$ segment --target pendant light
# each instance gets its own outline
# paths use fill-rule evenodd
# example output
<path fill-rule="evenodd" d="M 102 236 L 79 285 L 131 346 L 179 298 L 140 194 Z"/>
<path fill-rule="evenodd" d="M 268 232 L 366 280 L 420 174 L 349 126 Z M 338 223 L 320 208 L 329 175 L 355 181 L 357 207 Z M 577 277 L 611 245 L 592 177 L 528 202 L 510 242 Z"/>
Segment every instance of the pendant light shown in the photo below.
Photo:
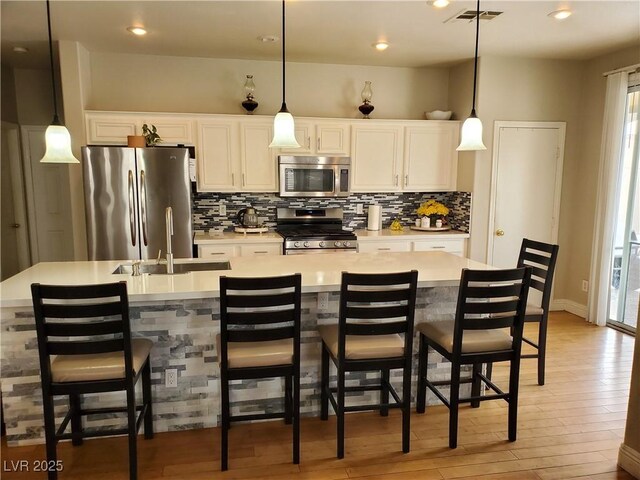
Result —
<path fill-rule="evenodd" d="M 52 80 L 52 88 L 54 111 L 54 115 L 52 123 L 47 128 L 45 135 L 46 151 L 44 157 L 39 161 L 42 163 L 79 163 L 78 159 L 75 158 L 71 150 L 71 139 L 67 128 L 60 123 L 58 115 L 57 104 L 55 75 L 54 71 L 53 48 L 51 29 L 50 12 L 49 0 L 46 0 L 48 29 L 49 48 Z"/>
<path fill-rule="evenodd" d="M 460 144 L 457 148 L 458 151 L 467 151 L 486 150 L 486 146 L 482 142 L 482 124 L 479 118 L 477 117 L 475 108 L 476 102 L 477 75 L 478 61 L 479 26 L 480 20 L 480 0 L 477 0 L 476 25 L 475 53 L 474 60 L 473 101 L 471 114 L 465 121 L 462 126 L 461 133 L 461 140 Z"/>
<path fill-rule="evenodd" d="M 273 139 L 269 147 L 284 148 L 301 148 L 295 137 L 295 130 L 294 119 L 287 109 L 285 98 L 286 84 L 285 61 L 286 46 L 285 37 L 285 0 L 282 3 L 282 103 L 280 111 L 276 115 L 274 119 L 274 134 Z"/>

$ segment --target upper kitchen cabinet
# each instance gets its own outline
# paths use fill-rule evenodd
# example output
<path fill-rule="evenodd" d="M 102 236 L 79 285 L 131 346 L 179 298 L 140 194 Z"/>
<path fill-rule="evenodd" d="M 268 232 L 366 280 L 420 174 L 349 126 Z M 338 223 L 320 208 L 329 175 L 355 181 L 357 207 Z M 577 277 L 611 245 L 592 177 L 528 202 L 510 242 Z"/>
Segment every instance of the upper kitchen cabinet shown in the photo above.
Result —
<path fill-rule="evenodd" d="M 195 145 L 194 128 L 193 117 L 156 114 L 145 114 L 142 118 L 141 124 L 147 124 L 148 126 L 155 125 L 158 133 L 163 141 L 159 145 L 176 145 L 180 144 L 187 145 Z"/>
<path fill-rule="evenodd" d="M 85 117 L 87 137 L 87 144 L 110 145 L 108 144 L 127 145 L 127 135 L 142 135 L 142 124 L 155 125 L 162 140 L 161 145 L 175 145 L 180 144 L 195 145 L 193 117 L 185 115 L 127 112 L 86 112 Z"/>
<path fill-rule="evenodd" d="M 284 154 L 301 155 L 342 156 L 349 156 L 350 152 L 350 125 L 346 122 L 339 122 L 317 121 L 309 119 L 302 120 L 296 119 L 295 126 L 295 135 L 297 140 L 301 147 L 294 149 L 281 149 L 280 152 Z"/>
<path fill-rule="evenodd" d="M 404 160 L 403 191 L 413 192 L 448 191 L 456 189 L 457 166 L 458 157 L 456 149 L 459 141 L 459 122 L 430 122 L 423 126 L 405 126 L 404 147 Z"/>
<path fill-rule="evenodd" d="M 90 145 L 127 145 L 127 136 L 141 134 L 142 122 L 140 116 L 135 114 L 103 112 L 85 112 L 86 134 L 86 143 Z"/>
<path fill-rule="evenodd" d="M 198 144 L 196 157 L 197 161 L 197 191 L 232 192 L 238 191 L 236 174 L 239 174 L 238 162 L 239 156 L 239 137 L 238 120 L 218 118 L 220 119 L 203 119 L 198 121 Z"/>
<path fill-rule="evenodd" d="M 369 125 L 352 125 L 352 169 L 351 192 L 396 192 L 401 190 L 400 175 L 402 171 L 403 135 L 403 129 L 402 125 L 376 123 Z"/>
<path fill-rule="evenodd" d="M 241 190 L 252 192 L 278 192 L 277 166 L 276 151 L 269 146 L 273 138 L 273 120 L 261 120 L 245 120 L 240 122 L 240 153 L 241 175 Z"/>

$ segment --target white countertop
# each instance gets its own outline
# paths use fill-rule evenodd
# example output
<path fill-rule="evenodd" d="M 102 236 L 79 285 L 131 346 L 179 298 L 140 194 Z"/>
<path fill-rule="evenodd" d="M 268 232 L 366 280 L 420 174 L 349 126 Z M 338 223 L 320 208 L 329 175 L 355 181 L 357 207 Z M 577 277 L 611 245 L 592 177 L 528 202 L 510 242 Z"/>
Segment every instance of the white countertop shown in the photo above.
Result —
<path fill-rule="evenodd" d="M 21 307 L 31 305 L 30 283 L 71 285 L 127 281 L 130 301 L 149 301 L 202 298 L 219 295 L 219 279 L 220 275 L 237 276 L 276 276 L 301 272 L 303 279 L 303 292 L 335 291 L 339 289 L 342 271 L 361 273 L 379 273 L 404 271 L 414 269 L 419 270 L 419 287 L 458 285 L 462 268 L 489 269 L 493 267 L 458 256 L 442 252 L 406 252 L 386 253 L 341 253 L 309 255 L 246 257 L 235 257 L 231 259 L 231 270 L 203 271 L 172 275 L 152 275 L 146 274 L 136 277 L 126 274 L 111 274 L 119 264 L 128 262 L 114 261 L 86 262 L 54 262 L 40 263 L 0 283 L 0 307 Z M 175 261 L 177 262 L 207 262 L 202 259 Z"/>
<path fill-rule="evenodd" d="M 424 239 L 454 239 L 469 238 L 470 234 L 462 231 L 454 230 L 435 232 L 437 231 L 429 232 L 412 230 L 408 227 L 404 227 L 402 231 L 393 231 L 387 228 L 376 231 L 372 231 L 364 229 L 355 230 L 355 234 L 357 235 L 358 241 L 388 240 L 399 239 L 413 240 Z"/>
<path fill-rule="evenodd" d="M 273 231 L 263 233 L 249 233 L 245 234 L 241 233 L 227 232 L 212 235 L 208 233 L 197 232 L 194 236 L 194 244 L 199 245 L 214 244 L 219 245 L 226 244 L 253 243 L 283 243 L 283 237 Z"/>

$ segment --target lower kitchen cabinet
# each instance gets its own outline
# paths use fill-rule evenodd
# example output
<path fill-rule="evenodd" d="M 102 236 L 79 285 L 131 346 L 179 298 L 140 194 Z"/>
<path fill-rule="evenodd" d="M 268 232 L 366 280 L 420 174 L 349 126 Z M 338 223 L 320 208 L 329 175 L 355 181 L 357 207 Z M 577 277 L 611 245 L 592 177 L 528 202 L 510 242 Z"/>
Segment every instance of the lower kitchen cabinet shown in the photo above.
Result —
<path fill-rule="evenodd" d="M 198 254 L 199 258 L 222 258 L 227 257 L 270 255 L 282 255 L 282 244 L 278 243 L 243 243 L 239 245 L 198 245 Z"/>
<path fill-rule="evenodd" d="M 466 251 L 465 238 L 431 239 L 411 239 L 408 235 L 407 237 L 390 240 L 366 239 L 358 238 L 358 252 L 363 253 L 425 251 L 441 251 L 454 254 L 461 256 L 466 256 Z"/>
<path fill-rule="evenodd" d="M 361 253 L 390 252 L 407 252 L 411 251 L 411 242 L 404 240 L 397 240 L 393 241 L 380 242 L 378 241 L 372 242 L 358 242 L 358 252 Z"/>

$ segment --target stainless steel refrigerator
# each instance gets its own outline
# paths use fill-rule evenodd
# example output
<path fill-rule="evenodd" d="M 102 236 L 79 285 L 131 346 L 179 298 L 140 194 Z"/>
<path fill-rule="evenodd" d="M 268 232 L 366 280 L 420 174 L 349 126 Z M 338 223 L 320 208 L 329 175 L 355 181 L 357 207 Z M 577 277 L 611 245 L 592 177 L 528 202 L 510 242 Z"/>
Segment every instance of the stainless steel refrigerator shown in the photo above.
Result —
<path fill-rule="evenodd" d="M 189 156 L 187 148 L 138 148 L 89 146 L 82 148 L 89 260 L 118 260 L 155 259 L 162 250 L 162 257 L 166 256 L 165 213 L 167 207 L 172 207 L 174 227 L 172 241 L 174 257 L 191 258 L 193 249 L 192 243 L 191 187 L 188 164 Z"/>

